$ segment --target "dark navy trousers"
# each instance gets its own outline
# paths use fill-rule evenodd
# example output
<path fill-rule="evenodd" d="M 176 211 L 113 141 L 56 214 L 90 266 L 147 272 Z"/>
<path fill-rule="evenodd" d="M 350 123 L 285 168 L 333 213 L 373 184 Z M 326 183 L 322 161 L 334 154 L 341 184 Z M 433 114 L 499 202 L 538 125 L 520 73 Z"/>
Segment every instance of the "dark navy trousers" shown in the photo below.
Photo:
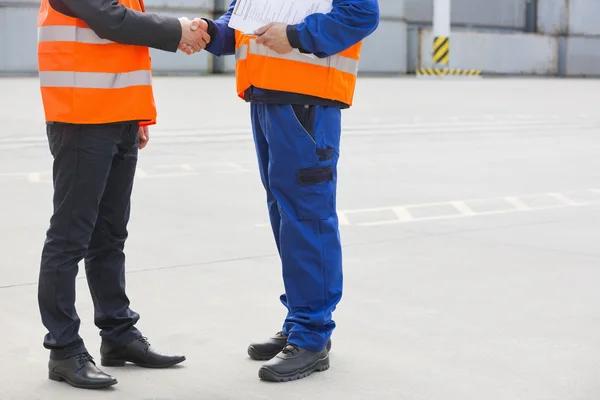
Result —
<path fill-rule="evenodd" d="M 139 140 L 137 123 L 124 123 L 101 125 L 81 125 L 55 123 L 46 125 L 51 155 L 53 156 L 54 208 L 42 253 L 38 292 L 38 298 L 42 321 L 48 332 L 44 339 L 44 347 L 52 350 L 51 357 L 64 358 L 86 351 L 83 341 L 79 335 L 80 320 L 75 308 L 75 285 L 79 262 L 84 259 L 87 280 L 95 311 L 94 320 L 103 340 L 118 344 L 125 344 L 142 335 L 134 326 L 140 316 L 129 308 L 130 302 L 125 291 L 125 264 L 124 245 L 128 235 L 127 226 L 130 214 L 130 201 L 137 161 Z"/>
<path fill-rule="evenodd" d="M 251 103 L 251 117 L 262 182 L 265 188 L 269 215 L 274 237 L 281 259 L 285 293 L 279 298 L 288 311 L 283 326 L 283 332 L 289 335 L 288 341 L 310 351 L 320 351 L 325 347 L 335 327 L 332 314 L 342 297 L 343 276 L 342 271 L 342 253 L 336 204 L 337 169 L 340 147 L 341 123 L 341 110 L 337 107 L 317 105 L 298 106 L 274 104 Z"/>

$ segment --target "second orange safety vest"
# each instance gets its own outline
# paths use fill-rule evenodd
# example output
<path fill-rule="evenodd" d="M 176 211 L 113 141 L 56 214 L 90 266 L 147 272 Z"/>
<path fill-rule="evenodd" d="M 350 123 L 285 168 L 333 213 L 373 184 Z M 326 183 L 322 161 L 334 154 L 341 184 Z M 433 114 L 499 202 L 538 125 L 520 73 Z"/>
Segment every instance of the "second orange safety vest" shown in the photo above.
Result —
<path fill-rule="evenodd" d="M 100 124 L 131 121 L 143 121 L 141 125 L 155 124 L 156 110 L 152 88 L 151 63 L 149 48 L 145 47 L 120 44 L 101 38 L 82 20 L 64 15 L 53 9 L 48 0 L 41 0 L 38 21 L 38 64 L 41 93 L 46 121 L 80 124 Z M 120 4 L 137 11 L 145 12 L 143 0 L 119 0 Z"/>
<path fill-rule="evenodd" d="M 283 91 L 315 96 L 326 99 L 339 101 L 352 106 L 356 82 L 362 41 L 338 54 L 325 58 L 317 58 L 302 54 L 296 50 L 286 54 L 279 54 L 263 45 L 256 44 L 255 36 L 248 35 L 236 30 L 235 34 L 236 42 L 236 82 L 238 96 L 244 98 L 244 91 L 252 86 L 263 89 Z"/>

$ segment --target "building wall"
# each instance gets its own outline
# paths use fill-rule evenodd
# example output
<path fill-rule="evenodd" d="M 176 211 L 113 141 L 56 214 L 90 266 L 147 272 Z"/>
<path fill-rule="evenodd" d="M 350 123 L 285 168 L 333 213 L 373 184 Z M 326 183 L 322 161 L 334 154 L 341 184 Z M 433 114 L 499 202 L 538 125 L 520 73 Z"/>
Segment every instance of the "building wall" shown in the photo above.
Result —
<path fill-rule="evenodd" d="M 536 33 L 525 33 L 528 18 L 526 0 L 452 0 L 451 66 L 482 69 L 487 73 L 511 74 L 516 73 L 548 75 L 585 76 L 600 76 L 600 0 L 537 0 L 537 14 L 534 19 L 538 28 Z M 379 0 L 381 15 L 380 28 L 364 41 L 360 69 L 361 73 L 413 73 L 417 67 L 431 65 L 431 38 L 430 31 L 433 9 L 433 0 Z M 36 49 L 38 0 L 0 0 L 0 75 L 35 74 L 37 70 Z M 206 74 L 214 72 L 233 72 L 235 63 L 234 57 L 215 58 L 205 52 L 191 56 L 180 53 L 174 54 L 152 49 L 154 74 Z M 229 0 L 146 0 L 148 11 L 180 17 L 217 17 L 229 6 Z"/>
<path fill-rule="evenodd" d="M 378 29 L 364 41 L 361 53 L 361 60 L 359 66 L 359 72 L 383 73 L 407 73 L 407 24 L 405 18 L 405 11 L 403 2 L 398 0 L 379 0 L 380 8 L 380 21 Z"/>
<path fill-rule="evenodd" d="M 483 32 L 463 30 L 452 32 L 450 43 L 450 55 L 449 67 L 453 68 L 482 70 L 483 74 L 513 74 L 556 75 L 558 71 L 558 51 L 557 38 L 548 36 L 509 32 Z M 433 67 L 432 52 L 433 35 L 431 29 L 425 28 L 419 28 L 411 35 L 410 40 L 415 42 L 410 46 L 413 51 L 413 57 L 420 61 L 420 67 Z M 419 63 L 413 63 L 411 73 L 416 68 Z"/>
<path fill-rule="evenodd" d="M 453 24 L 460 25 L 509 28 L 522 28 L 525 24 L 525 0 L 452 0 L 451 5 L 451 20 Z M 406 17 L 409 21 L 421 23 L 431 23 L 433 14 L 433 0 L 404 0 Z"/>
<path fill-rule="evenodd" d="M 40 1 L 23 0 L 0 0 L 0 73 L 9 74 L 34 74 L 37 69 L 37 18 Z M 172 53 L 151 49 L 151 53 L 154 69 L 158 73 L 166 73 L 205 74 L 212 72 L 211 65 L 212 58 L 205 52 L 189 57 L 180 52 Z M 212 0 L 170 0 L 169 7 L 163 7 L 163 0 L 146 0 L 147 11 L 175 17 L 186 16 L 190 18 L 199 17 L 213 17 Z M 11 38 L 18 38 L 18 40 L 11 40 Z"/>
<path fill-rule="evenodd" d="M 569 76 L 600 76 L 600 37 L 571 37 L 566 39 L 566 74 Z"/>
<path fill-rule="evenodd" d="M 0 7 L 0 72 L 9 73 L 31 73 L 37 69 L 37 22 L 38 8 L 34 7 L 32 2 L 29 6 L 21 7 Z"/>

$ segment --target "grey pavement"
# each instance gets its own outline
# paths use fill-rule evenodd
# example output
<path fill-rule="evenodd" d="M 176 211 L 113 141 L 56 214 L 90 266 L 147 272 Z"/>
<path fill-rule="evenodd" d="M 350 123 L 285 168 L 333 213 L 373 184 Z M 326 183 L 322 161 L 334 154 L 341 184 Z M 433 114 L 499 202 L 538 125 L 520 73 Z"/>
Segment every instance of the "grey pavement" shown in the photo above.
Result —
<path fill-rule="evenodd" d="M 354 107 L 345 112 L 338 198 L 345 258 L 345 295 L 336 312 L 330 370 L 296 382 L 281 384 L 260 383 L 257 373 L 260 363 L 250 361 L 245 353 L 249 341 L 265 337 L 279 329 L 285 312 L 277 298 L 283 289 L 280 266 L 272 240 L 250 132 L 248 106 L 236 96 L 232 76 L 155 79 L 159 124 L 152 128 L 151 143 L 140 155 L 127 250 L 128 288 L 133 308 L 142 315 L 138 328 L 161 350 L 185 353 L 189 361 L 171 370 L 105 369 L 119 378 L 119 384 L 109 391 L 83 391 L 46 379 L 47 351 L 41 346 L 45 332 L 38 315 L 36 288 L 40 253 L 51 210 L 51 158 L 47 146 L 37 79 L 0 79 L 0 359 L 0 400 L 68 399 L 185 400 L 317 399 L 488 400 L 597 400 L 600 396 L 600 115 L 597 106 L 600 81 L 527 79 L 425 80 L 406 78 L 360 78 Z M 99 334 L 93 323 L 92 302 L 81 270 L 77 303 L 87 347 L 98 360 Z"/>

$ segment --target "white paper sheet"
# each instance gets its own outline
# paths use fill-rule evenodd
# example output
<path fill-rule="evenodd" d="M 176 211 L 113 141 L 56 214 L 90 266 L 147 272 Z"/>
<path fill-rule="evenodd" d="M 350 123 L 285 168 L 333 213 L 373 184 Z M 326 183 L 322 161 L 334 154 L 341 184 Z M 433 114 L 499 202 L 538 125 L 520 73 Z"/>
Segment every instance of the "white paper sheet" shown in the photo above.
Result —
<path fill-rule="evenodd" d="M 278 22 L 288 24 L 297 24 L 301 22 L 309 15 L 315 13 L 326 13 L 332 10 L 332 0 L 238 0 L 234 9 L 229 23 L 229 27 L 243 32 L 247 34 L 253 35 L 256 30 L 272 22 Z"/>

